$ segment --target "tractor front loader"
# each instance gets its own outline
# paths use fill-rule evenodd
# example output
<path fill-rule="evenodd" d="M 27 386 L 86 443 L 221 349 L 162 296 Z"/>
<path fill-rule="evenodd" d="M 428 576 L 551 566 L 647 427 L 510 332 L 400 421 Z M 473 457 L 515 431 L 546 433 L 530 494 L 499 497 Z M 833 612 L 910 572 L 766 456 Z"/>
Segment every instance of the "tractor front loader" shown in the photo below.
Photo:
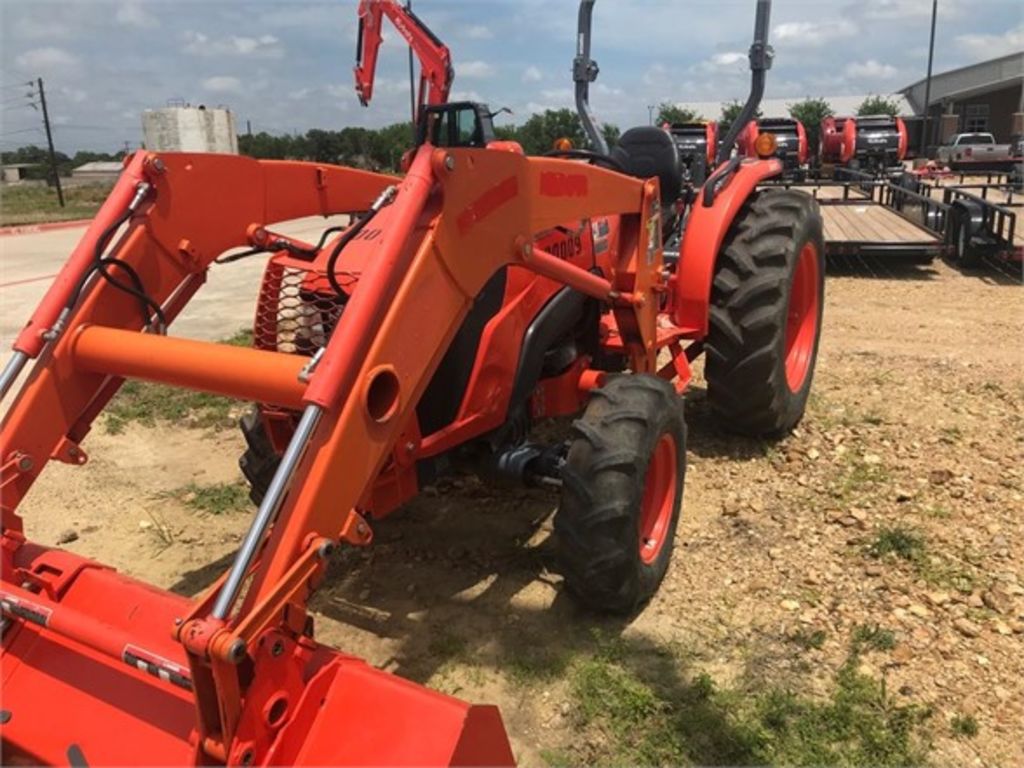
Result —
<path fill-rule="evenodd" d="M 678 156 L 669 133 L 628 132 L 613 152 L 578 152 L 571 157 L 526 157 L 514 143 L 495 141 L 484 105 L 446 103 L 444 82 L 426 76 L 421 87 L 417 139 L 402 178 L 321 164 L 265 161 L 217 155 L 138 152 L 19 337 L 0 377 L 0 397 L 17 392 L 0 428 L 0 609 L 2 613 L 0 736 L 5 762 L 87 765 L 511 765 L 514 758 L 497 708 L 468 704 L 409 683 L 319 643 L 308 606 L 336 546 L 370 546 L 375 524 L 444 472 L 473 471 L 488 479 L 548 485 L 561 494 L 555 526 L 566 589 L 592 609 L 630 614 L 655 595 L 669 564 L 683 495 L 686 438 L 682 394 L 690 381 L 690 363 L 706 350 L 709 398 L 727 427 L 750 434 L 780 435 L 800 420 L 811 384 L 822 315 L 821 223 L 812 200 L 793 192 L 756 192 L 757 181 L 780 171 L 777 159 L 732 159 L 715 168 L 680 221 Z M 79 556 L 27 541 L 19 506 L 50 461 L 86 466 L 85 439 L 98 416 L 128 378 L 224 395 L 257 405 L 242 421 L 249 448 L 241 461 L 259 505 L 229 570 L 195 600 L 171 594 Z M 167 335 L 211 269 L 229 269 L 239 247 L 268 259 L 256 305 L 255 348 L 240 348 Z M 310 245 L 274 232 L 274 223 L 306 216 L 352 214 L 352 223 Z M 566 414 L 578 416 L 565 440 L 547 445 L 530 441 L 532 424 Z M 760 0 L 755 49 L 767 47 L 767 2 Z M 663 239 L 682 232 L 679 252 L 666 260 Z"/>

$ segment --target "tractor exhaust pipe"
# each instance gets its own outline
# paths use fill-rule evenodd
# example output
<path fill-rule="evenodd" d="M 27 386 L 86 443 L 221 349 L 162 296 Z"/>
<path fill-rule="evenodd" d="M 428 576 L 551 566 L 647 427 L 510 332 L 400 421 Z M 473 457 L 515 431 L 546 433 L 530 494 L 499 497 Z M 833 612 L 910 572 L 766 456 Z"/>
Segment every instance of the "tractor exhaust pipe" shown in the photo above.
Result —
<path fill-rule="evenodd" d="M 750 68 L 752 73 L 751 91 L 745 104 L 739 115 L 733 122 L 718 151 L 717 164 L 728 161 L 741 131 L 754 117 L 763 97 L 767 72 L 771 67 L 774 52 L 768 42 L 771 4 L 771 0 L 757 0 L 754 39 L 749 52 Z"/>
<path fill-rule="evenodd" d="M 589 85 L 596 80 L 599 73 L 598 64 L 591 58 L 592 16 L 596 0 L 581 0 L 578 18 L 577 53 L 573 63 L 573 76 L 575 83 L 575 94 L 577 110 L 584 129 L 596 152 L 606 156 L 610 150 L 589 104 Z"/>

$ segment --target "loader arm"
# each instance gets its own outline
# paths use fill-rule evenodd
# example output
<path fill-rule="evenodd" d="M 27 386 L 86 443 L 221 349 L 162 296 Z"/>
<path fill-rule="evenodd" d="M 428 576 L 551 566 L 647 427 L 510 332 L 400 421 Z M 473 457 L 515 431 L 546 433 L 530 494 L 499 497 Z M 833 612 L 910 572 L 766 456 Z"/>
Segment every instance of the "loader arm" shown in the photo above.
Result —
<path fill-rule="evenodd" d="M 657 180 L 644 181 L 579 163 L 484 149 L 441 149 L 420 145 L 405 179 L 313 164 L 268 163 L 230 156 L 139 153 L 98 220 L 124 223 L 126 231 L 107 254 L 131 268 L 170 324 L 203 282 L 211 263 L 228 248 L 266 244 L 266 224 L 298 216 L 372 210 L 372 236 L 335 239 L 323 248 L 361 250 L 365 268 L 327 344 L 311 362 L 287 353 L 235 348 L 144 332 L 137 297 L 94 274 L 78 300 L 68 303 L 68 294 L 94 264 L 103 235 L 90 230 L 31 320 L 17 349 L 41 356 L 0 427 L 2 514 L 0 605 L 3 615 L 4 748 L 33 762 L 121 763 L 276 764 L 510 764 L 512 757 L 497 709 L 466 704 L 387 675 L 315 642 L 306 604 L 324 576 L 328 556 L 336 544 L 367 545 L 373 534 L 358 505 L 377 476 L 480 289 L 497 270 L 513 264 L 558 281 L 611 306 L 633 371 L 656 371 L 657 315 L 663 284 Z M 229 571 L 195 602 L 162 592 L 69 553 L 26 543 L 17 507 L 49 460 L 86 464 L 81 440 L 125 378 L 136 378 L 302 410 L 302 418 Z M 622 218 L 607 274 L 595 274 L 534 247 L 535 235 L 563 223 L 605 214 Z M 60 700 L 66 715 L 58 726 L 45 717 L 54 700 Z M 358 730 L 359 738 L 345 738 L 345 723 Z"/>
<path fill-rule="evenodd" d="M 438 105 L 447 103 L 454 76 L 449 48 L 411 11 L 396 0 L 361 0 L 358 10 L 359 23 L 357 45 L 357 62 L 354 70 L 357 94 L 363 106 L 368 106 L 373 96 L 376 69 L 382 37 L 382 24 L 386 17 L 412 48 L 420 63 L 420 83 L 418 92 L 416 121 L 425 105 Z"/>

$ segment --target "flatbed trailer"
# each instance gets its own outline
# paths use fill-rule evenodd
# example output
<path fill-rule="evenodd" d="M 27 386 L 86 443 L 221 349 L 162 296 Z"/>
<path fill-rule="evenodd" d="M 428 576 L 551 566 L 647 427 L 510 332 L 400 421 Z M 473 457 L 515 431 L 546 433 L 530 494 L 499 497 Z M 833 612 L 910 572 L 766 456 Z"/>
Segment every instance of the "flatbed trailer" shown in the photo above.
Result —
<path fill-rule="evenodd" d="M 882 179 L 844 169 L 841 178 L 824 180 L 811 180 L 798 183 L 775 182 L 782 186 L 799 188 L 811 194 L 818 200 L 823 215 L 826 255 L 843 257 L 856 256 L 887 258 L 916 263 L 929 263 L 935 258 L 942 255 L 947 247 L 946 224 L 948 204 L 906 188 L 889 179 Z"/>
<path fill-rule="evenodd" d="M 1019 185 L 1013 185 L 1005 174 L 957 174 L 944 177 L 922 180 L 917 188 L 919 192 L 941 202 L 949 208 L 948 237 L 956 261 L 968 267 L 984 257 L 1020 262 L 1024 259 L 1024 228 L 1018 220 L 1024 209 L 1024 192 Z"/>

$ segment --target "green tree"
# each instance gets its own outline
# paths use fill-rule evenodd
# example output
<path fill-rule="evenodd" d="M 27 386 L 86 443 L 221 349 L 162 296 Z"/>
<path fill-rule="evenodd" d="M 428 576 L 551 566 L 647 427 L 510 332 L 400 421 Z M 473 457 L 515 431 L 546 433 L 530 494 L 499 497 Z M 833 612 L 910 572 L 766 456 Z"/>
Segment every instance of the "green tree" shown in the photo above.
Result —
<path fill-rule="evenodd" d="M 722 104 L 722 115 L 719 121 L 719 134 L 723 136 L 728 131 L 732 124 L 738 117 L 743 109 L 744 103 L 736 100 Z M 759 107 L 754 114 L 753 119 L 760 119 L 762 116 L 762 112 Z"/>
<path fill-rule="evenodd" d="M 900 115 L 900 107 L 896 101 L 879 95 L 869 95 L 858 107 L 856 111 L 857 116 L 878 115 L 888 115 L 894 117 Z"/>
<path fill-rule="evenodd" d="M 808 97 L 801 101 L 788 106 L 789 113 L 792 118 L 801 122 L 805 128 L 807 136 L 809 149 L 812 154 L 816 152 L 820 141 L 820 123 L 827 117 L 834 115 L 834 111 L 829 103 L 824 99 Z"/>
<path fill-rule="evenodd" d="M 516 138 L 528 155 L 542 155 L 550 150 L 558 139 L 569 139 L 575 147 L 583 147 L 586 143 L 579 116 L 570 109 L 549 109 L 540 114 L 533 115 L 518 129 Z"/>
<path fill-rule="evenodd" d="M 695 122 L 704 118 L 694 111 L 669 102 L 663 102 L 659 105 L 655 125 Z"/>
<path fill-rule="evenodd" d="M 608 145 L 609 149 L 613 148 L 618 142 L 621 136 L 621 131 L 618 126 L 610 123 L 604 123 L 601 127 L 602 134 L 605 140 Z"/>

